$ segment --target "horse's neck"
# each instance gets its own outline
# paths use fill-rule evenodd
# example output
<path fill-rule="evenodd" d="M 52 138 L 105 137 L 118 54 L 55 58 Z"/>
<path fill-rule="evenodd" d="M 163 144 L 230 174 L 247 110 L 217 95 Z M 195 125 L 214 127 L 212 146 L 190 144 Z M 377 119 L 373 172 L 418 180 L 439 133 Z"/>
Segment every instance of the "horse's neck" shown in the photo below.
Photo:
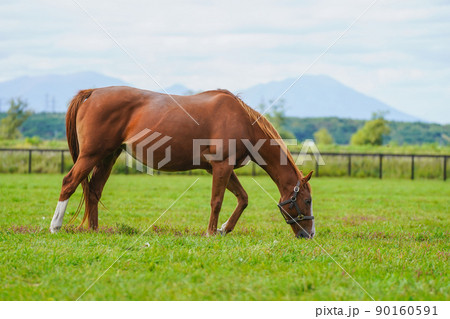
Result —
<path fill-rule="evenodd" d="M 278 187 L 281 197 L 284 198 L 288 196 L 292 193 L 294 187 L 297 183 L 299 178 L 300 178 L 300 174 L 298 170 L 289 160 L 285 159 L 285 163 L 282 163 L 281 156 L 281 149 L 279 145 L 270 145 L 270 141 L 266 141 L 260 150 L 260 154 L 266 163 L 266 165 L 260 165 L 269 175 Z"/>

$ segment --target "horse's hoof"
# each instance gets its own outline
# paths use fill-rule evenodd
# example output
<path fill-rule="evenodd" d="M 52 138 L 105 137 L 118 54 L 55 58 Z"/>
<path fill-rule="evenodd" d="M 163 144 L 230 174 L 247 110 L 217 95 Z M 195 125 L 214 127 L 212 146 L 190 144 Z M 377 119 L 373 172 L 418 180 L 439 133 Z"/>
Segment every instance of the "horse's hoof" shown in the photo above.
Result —
<path fill-rule="evenodd" d="M 49 229 L 52 234 L 54 234 L 58 233 L 61 227 L 62 226 L 56 226 L 54 227 L 50 227 L 50 229 Z"/>
<path fill-rule="evenodd" d="M 226 229 L 227 223 L 226 221 L 224 224 L 222 224 L 221 228 L 217 230 L 217 233 L 222 234 L 220 235 L 225 236 L 227 233 L 225 229 Z"/>

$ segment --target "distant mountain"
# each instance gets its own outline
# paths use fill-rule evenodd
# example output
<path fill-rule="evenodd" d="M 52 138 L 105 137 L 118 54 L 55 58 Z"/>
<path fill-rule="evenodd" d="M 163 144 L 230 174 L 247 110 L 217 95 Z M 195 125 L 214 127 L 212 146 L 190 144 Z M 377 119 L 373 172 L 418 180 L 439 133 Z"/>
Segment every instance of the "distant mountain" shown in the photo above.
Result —
<path fill-rule="evenodd" d="M 361 93 L 327 76 L 321 75 L 305 75 L 291 88 L 283 96 L 286 115 L 294 117 L 335 117 L 355 119 L 370 119 L 373 112 L 387 111 L 386 119 L 398 121 L 419 121 L 419 119 L 398 110 L 374 98 Z M 37 112 L 65 112 L 69 101 L 80 89 L 118 85 L 130 85 L 121 80 L 93 72 L 82 72 L 68 75 L 50 75 L 31 77 L 22 77 L 0 83 L 0 111 L 6 111 L 6 101 L 13 97 L 21 97 L 28 101 L 29 107 Z M 287 89 L 296 80 L 292 78 L 281 81 L 275 81 L 263 84 L 259 84 L 243 90 L 237 91 L 246 103 L 257 109 L 262 102 L 267 106 Z M 181 84 L 175 84 L 165 89 L 169 94 L 184 95 L 196 92 Z"/>
<path fill-rule="evenodd" d="M 296 117 L 335 117 L 355 119 L 370 119 L 373 112 L 383 111 L 387 112 L 386 118 L 390 120 L 403 121 L 419 121 L 419 119 L 398 110 L 374 98 L 361 93 L 337 81 L 330 77 L 322 75 L 304 75 L 298 82 L 283 95 L 286 115 Z M 241 91 L 241 96 L 246 103 L 253 107 L 256 107 L 263 103 L 268 107 L 270 103 L 283 93 L 295 80 L 295 77 L 281 81 L 275 81 L 263 84 L 256 85 Z"/>
<path fill-rule="evenodd" d="M 420 120 L 408 114 L 402 112 L 372 97 L 366 95 L 346 86 L 330 77 L 323 75 L 304 75 L 299 81 L 284 94 L 282 98 L 285 108 L 286 115 L 293 117 L 334 117 L 366 120 L 371 118 L 373 113 L 381 111 L 386 113 L 386 118 L 390 120 L 411 122 Z M 254 108 L 260 109 L 260 105 L 263 104 L 267 107 L 285 91 L 295 80 L 295 77 L 279 81 L 275 81 L 263 84 L 259 84 L 243 90 L 236 91 L 245 102 Z M 176 84 L 166 89 L 168 93 L 180 95 L 185 95 L 194 92 L 181 84 Z"/>
<path fill-rule="evenodd" d="M 65 112 L 67 108 L 67 104 L 76 93 L 81 89 L 118 85 L 128 85 L 127 83 L 119 79 L 107 76 L 94 72 L 81 72 L 79 73 L 64 75 L 51 75 L 28 77 L 30 76 L 21 77 L 0 83 L 0 98 L 2 102 L 1 107 L 2 112 L 6 110 L 6 101 L 14 97 L 21 97 L 28 102 L 28 107 L 37 112 Z"/>

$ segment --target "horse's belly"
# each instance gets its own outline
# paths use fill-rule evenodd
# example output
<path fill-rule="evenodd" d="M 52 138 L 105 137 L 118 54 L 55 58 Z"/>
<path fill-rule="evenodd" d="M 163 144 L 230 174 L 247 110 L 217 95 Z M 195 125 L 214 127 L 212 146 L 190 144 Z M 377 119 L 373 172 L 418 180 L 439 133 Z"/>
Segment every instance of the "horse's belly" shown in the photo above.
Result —
<path fill-rule="evenodd" d="M 158 141 L 146 144 L 142 143 L 126 144 L 127 153 L 131 154 L 138 162 L 143 164 L 148 167 L 159 170 L 166 171 L 184 171 L 194 169 L 209 169 L 211 166 L 199 153 L 200 157 L 196 156 L 193 151 L 192 145 L 186 145 L 190 143 L 185 143 L 182 145 L 168 141 L 163 143 L 164 139 L 159 139 Z"/>

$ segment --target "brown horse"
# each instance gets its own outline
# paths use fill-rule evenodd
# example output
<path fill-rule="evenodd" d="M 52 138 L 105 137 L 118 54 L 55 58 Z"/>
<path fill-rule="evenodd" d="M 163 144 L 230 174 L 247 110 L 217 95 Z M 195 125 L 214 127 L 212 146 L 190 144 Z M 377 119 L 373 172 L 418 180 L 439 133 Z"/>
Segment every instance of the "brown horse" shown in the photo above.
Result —
<path fill-rule="evenodd" d="M 69 198 L 81 182 L 83 189 L 85 211 L 81 227 L 87 219 L 90 229 L 98 229 L 98 204 L 105 184 L 111 172 L 113 165 L 124 148 L 129 149 L 134 157 L 148 166 L 166 171 L 180 171 L 203 168 L 212 174 L 211 214 L 206 235 L 225 234 L 232 231 L 248 203 L 248 197 L 233 169 L 243 166 L 250 158 L 263 168 L 277 185 L 281 195 L 279 209 L 297 237 L 310 238 L 315 234 L 312 211 L 310 179 L 312 172 L 304 177 L 295 164 L 293 159 L 278 133 L 265 117 L 251 108 L 235 95 L 225 90 L 209 91 L 190 96 L 169 95 L 127 87 L 107 87 L 96 89 L 82 90 L 71 100 L 66 117 L 66 130 L 69 148 L 75 165 L 64 178 L 59 200 L 50 228 L 51 233 L 60 230 Z M 217 228 L 219 215 L 226 188 L 237 197 L 238 204 L 231 216 L 221 229 Z M 165 138 L 167 148 L 154 148 Z M 143 132 L 158 132 L 149 139 Z M 174 151 L 167 162 L 168 147 Z"/>

